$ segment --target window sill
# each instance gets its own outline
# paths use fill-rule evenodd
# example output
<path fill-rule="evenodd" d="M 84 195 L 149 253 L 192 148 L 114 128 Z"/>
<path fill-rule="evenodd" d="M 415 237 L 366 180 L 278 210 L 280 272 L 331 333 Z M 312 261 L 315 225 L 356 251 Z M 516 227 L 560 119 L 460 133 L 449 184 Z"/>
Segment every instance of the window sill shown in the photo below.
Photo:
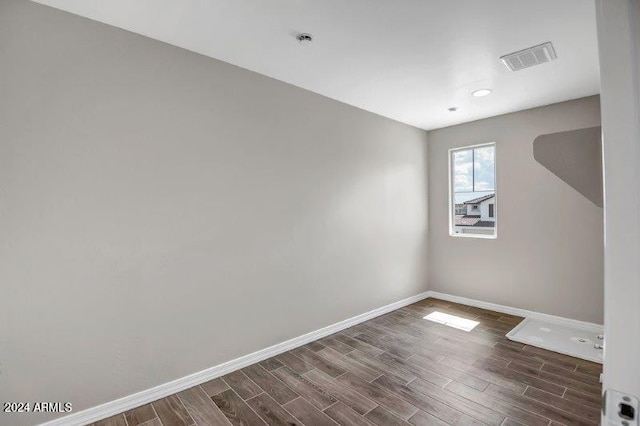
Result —
<path fill-rule="evenodd" d="M 497 239 L 497 235 L 493 235 L 473 234 L 462 234 L 450 233 L 449 236 L 457 238 L 464 238 L 485 239 Z"/>

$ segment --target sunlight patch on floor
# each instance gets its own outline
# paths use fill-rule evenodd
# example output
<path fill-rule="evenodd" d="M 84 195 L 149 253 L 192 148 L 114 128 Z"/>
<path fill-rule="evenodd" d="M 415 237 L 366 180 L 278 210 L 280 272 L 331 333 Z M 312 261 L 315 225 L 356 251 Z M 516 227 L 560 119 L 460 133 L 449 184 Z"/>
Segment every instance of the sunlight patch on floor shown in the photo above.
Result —
<path fill-rule="evenodd" d="M 424 317 L 424 319 L 441 324 L 445 325 L 468 332 L 474 329 L 479 323 L 479 322 L 448 314 L 436 311 Z"/>

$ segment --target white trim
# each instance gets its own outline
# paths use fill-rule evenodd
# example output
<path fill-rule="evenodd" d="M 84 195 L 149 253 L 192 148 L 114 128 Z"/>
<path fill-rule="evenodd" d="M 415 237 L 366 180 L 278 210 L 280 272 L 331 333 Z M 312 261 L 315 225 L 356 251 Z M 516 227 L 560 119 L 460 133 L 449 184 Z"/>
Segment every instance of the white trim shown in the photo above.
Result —
<path fill-rule="evenodd" d="M 427 291 L 353 317 L 258 351 L 189 375 L 134 394 L 46 422 L 41 426 L 80 426 L 98 421 L 149 403 L 200 384 L 303 345 L 403 307 L 430 297 L 430 292 Z"/>
<path fill-rule="evenodd" d="M 494 234 L 483 234 L 463 233 L 465 232 L 459 233 L 455 233 L 449 235 L 452 237 L 461 238 L 472 238 L 497 239 L 497 236 Z M 493 230 L 496 228 L 482 227 L 471 227 L 469 228 L 476 229 L 489 229 Z"/>
<path fill-rule="evenodd" d="M 433 291 L 429 291 L 428 297 L 438 298 L 443 300 L 466 305 L 523 317 L 542 320 L 562 325 L 579 328 L 584 330 L 591 331 L 601 334 L 603 333 L 603 325 L 571 319 L 553 315 L 517 308 L 461 297 Z"/>

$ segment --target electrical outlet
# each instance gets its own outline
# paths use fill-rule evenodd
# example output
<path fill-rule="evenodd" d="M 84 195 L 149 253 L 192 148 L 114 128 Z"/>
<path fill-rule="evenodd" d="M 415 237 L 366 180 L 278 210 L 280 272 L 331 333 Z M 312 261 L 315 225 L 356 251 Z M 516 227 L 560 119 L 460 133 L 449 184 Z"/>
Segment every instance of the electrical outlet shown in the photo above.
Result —
<path fill-rule="evenodd" d="M 640 426 L 640 404 L 637 397 L 614 390 L 606 390 L 604 395 L 603 406 L 603 414 L 608 425 L 623 426 Z"/>

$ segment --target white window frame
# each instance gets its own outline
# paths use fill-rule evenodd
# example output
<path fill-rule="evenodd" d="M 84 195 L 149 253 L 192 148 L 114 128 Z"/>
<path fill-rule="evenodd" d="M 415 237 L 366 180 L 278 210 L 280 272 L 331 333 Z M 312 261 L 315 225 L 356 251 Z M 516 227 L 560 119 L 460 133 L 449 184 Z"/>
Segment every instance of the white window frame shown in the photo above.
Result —
<path fill-rule="evenodd" d="M 498 200 L 497 149 L 497 144 L 494 142 L 488 142 L 479 144 L 453 148 L 448 150 L 449 202 L 449 234 L 451 237 L 464 238 L 497 239 L 498 233 L 498 210 L 497 208 Z M 481 234 L 473 234 L 455 233 L 454 227 L 455 213 L 454 178 L 454 172 L 453 155 L 455 152 L 468 150 L 485 147 L 492 146 L 496 148 L 494 151 L 494 195 L 495 199 L 494 204 L 494 216 L 495 223 L 493 235 Z"/>

